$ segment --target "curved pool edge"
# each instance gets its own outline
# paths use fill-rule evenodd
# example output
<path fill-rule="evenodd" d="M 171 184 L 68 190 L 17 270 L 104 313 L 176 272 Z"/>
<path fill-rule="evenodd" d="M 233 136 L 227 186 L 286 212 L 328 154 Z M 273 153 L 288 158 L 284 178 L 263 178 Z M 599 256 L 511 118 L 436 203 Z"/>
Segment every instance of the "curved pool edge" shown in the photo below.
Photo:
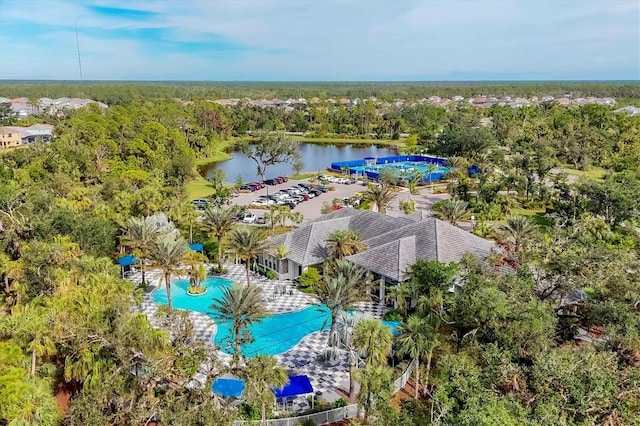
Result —
<path fill-rule="evenodd" d="M 317 333 L 329 330 L 329 328 L 324 329 L 322 328 L 319 330 L 313 331 L 303 336 L 294 344 L 289 348 L 281 352 L 270 354 L 267 356 L 279 356 L 295 349 L 304 339 Z M 284 312 L 277 313 L 269 315 L 272 317 L 296 313 L 303 311 L 308 308 L 321 305 L 315 304 L 311 304 L 299 309 Z M 215 337 L 218 331 L 218 327 L 217 323 L 207 316 L 215 325 L 215 331 L 211 337 L 210 343 L 212 346 L 220 348 L 215 342 Z M 217 350 L 225 356 L 233 356 L 225 352 L 221 349 Z"/>

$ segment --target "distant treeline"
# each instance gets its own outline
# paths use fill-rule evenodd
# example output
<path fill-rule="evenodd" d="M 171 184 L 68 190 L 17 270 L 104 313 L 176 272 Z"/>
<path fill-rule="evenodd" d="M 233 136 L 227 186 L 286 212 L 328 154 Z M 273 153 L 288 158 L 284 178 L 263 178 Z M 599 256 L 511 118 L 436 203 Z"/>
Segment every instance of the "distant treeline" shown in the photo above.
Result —
<path fill-rule="evenodd" d="M 609 97 L 629 99 L 640 99 L 640 84 L 636 81 L 563 81 L 551 82 L 547 81 L 477 82 L 200 82 L 90 81 L 86 82 L 70 81 L 15 81 L 5 80 L 0 82 L 0 96 L 13 98 L 23 96 L 31 98 L 48 97 L 52 98 L 65 97 L 89 98 L 109 104 L 126 104 L 133 100 L 143 98 L 177 98 L 185 100 L 236 98 L 248 97 L 253 99 L 294 98 L 364 98 L 375 97 L 382 100 L 404 99 L 413 100 L 431 96 L 451 97 L 457 95 L 468 97 L 481 95 L 494 96 L 521 96 L 525 97 L 549 95 L 558 97 L 569 93 L 574 97 Z"/>

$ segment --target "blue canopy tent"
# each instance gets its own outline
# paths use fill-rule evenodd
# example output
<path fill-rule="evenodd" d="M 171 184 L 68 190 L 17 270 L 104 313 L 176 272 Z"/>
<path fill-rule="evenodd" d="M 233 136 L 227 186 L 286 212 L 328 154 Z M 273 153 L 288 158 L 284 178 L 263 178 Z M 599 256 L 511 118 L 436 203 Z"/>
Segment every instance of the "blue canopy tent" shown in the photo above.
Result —
<path fill-rule="evenodd" d="M 125 275 L 125 267 L 129 268 L 129 272 L 131 269 L 131 265 L 135 264 L 137 262 L 137 258 L 135 256 L 131 255 L 127 255 L 122 257 L 117 260 L 118 263 L 121 267 L 121 273 L 123 278 Z"/>
<path fill-rule="evenodd" d="M 189 249 L 193 250 L 194 251 L 202 253 L 203 251 L 203 244 L 195 243 L 193 244 L 189 244 Z"/>
<path fill-rule="evenodd" d="M 299 395 L 312 394 L 312 396 L 314 392 L 313 387 L 307 375 L 300 375 L 298 376 L 289 376 L 289 382 L 281 389 L 272 389 L 275 395 L 277 400 L 282 401 L 286 401 L 290 397 L 294 397 Z"/>
<path fill-rule="evenodd" d="M 219 378 L 213 381 L 212 387 L 212 391 L 217 394 L 224 397 L 229 398 L 236 398 L 240 397 L 243 392 L 245 388 L 245 384 L 243 380 L 238 379 L 224 378 Z"/>

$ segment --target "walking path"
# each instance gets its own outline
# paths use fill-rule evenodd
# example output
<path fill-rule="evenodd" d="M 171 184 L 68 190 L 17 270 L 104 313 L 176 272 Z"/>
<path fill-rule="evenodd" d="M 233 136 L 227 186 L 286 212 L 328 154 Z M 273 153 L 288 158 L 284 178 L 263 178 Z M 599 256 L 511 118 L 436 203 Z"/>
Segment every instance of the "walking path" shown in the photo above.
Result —
<path fill-rule="evenodd" d="M 325 350 L 329 331 L 320 331 L 309 334 L 291 349 L 274 357 L 293 374 L 297 375 L 301 374 L 308 375 L 316 391 L 322 392 L 322 399 L 333 400 L 341 397 L 336 393 L 335 388 L 348 388 L 349 376 L 348 354 L 343 354 L 336 366 L 328 366 L 316 360 Z M 296 289 L 290 281 L 282 280 L 271 280 L 250 271 L 251 284 L 261 287 L 266 298 L 265 305 L 271 313 L 276 314 L 297 311 L 318 303 L 315 298 Z M 151 289 L 145 293 L 139 311 L 145 314 L 154 326 L 161 327 L 161 323 L 156 314 L 159 306 L 152 300 L 152 292 L 156 288 L 164 285 L 161 270 L 146 271 L 146 279 L 151 283 Z M 194 337 L 211 345 L 217 329 L 216 324 L 206 314 L 190 311 L 189 316 L 194 328 Z M 246 271 L 243 265 L 225 265 L 228 272 L 220 277 L 241 283 L 246 283 Z M 357 309 L 375 318 L 382 318 L 387 308 L 374 302 L 360 302 Z M 306 399 L 299 398 L 294 404 L 293 411 L 302 411 L 309 408 Z M 218 350 L 218 358 L 227 364 L 232 357 Z M 141 274 L 137 272 L 127 278 L 134 282 L 141 282 Z M 277 290 L 285 289 L 284 294 L 275 295 Z"/>

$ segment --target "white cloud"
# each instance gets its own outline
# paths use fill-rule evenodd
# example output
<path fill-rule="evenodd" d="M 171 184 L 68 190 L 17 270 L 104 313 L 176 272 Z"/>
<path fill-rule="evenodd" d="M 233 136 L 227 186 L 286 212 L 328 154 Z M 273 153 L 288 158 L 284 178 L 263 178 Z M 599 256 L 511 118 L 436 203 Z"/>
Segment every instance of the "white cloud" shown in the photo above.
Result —
<path fill-rule="evenodd" d="M 73 78 L 75 59 L 73 22 L 77 20 L 88 77 L 98 79 L 120 78 L 179 79 L 336 79 L 442 78 L 459 73 L 472 76 L 474 72 L 507 78 L 511 75 L 538 74 L 566 78 L 640 78 L 640 5 L 636 0 L 550 1 L 457 0 L 447 1 L 219 1 L 185 0 L 180 2 L 135 0 L 97 0 L 94 5 L 131 9 L 156 13 L 152 18 L 110 17 L 93 12 L 79 1 L 3 2 L 0 24 L 21 21 L 36 26 L 62 26 L 68 29 L 43 36 L 14 35 L 0 28 L 0 78 Z M 207 42 L 217 38 L 247 49 L 233 55 L 157 50 L 158 46 L 133 37 L 126 31 L 135 29 L 162 29 L 169 39 L 178 43 Z M 116 30 L 116 41 L 97 38 L 98 30 Z M 36 6 L 45 5 L 44 13 L 32 13 Z M 55 48 L 42 48 L 42 39 Z M 34 71 L 33 61 L 40 65 Z"/>

